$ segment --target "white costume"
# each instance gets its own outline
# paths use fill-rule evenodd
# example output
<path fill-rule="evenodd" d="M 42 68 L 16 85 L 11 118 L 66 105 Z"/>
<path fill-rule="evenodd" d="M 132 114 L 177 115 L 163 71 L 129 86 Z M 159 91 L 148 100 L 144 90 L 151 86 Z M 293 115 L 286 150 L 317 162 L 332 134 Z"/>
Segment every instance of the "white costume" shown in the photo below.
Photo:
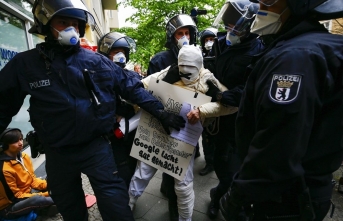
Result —
<path fill-rule="evenodd" d="M 209 70 L 203 68 L 203 58 L 200 49 L 192 45 L 185 45 L 180 49 L 178 59 L 178 65 L 180 70 L 186 70 L 194 74 L 189 74 L 187 79 L 181 78 L 182 79 L 174 84 L 183 88 L 205 94 L 209 88 L 206 82 L 208 80 L 212 81 L 221 91 L 225 91 L 228 89 L 219 82 Z M 174 186 L 177 197 L 178 210 L 179 214 L 179 221 L 190 221 L 192 217 L 194 202 L 193 177 L 194 152 L 184 179 L 181 181 L 175 179 L 175 186 Z M 157 171 L 157 169 L 145 163 L 138 161 L 135 173 L 132 178 L 129 186 L 130 204 L 131 208 L 133 207 L 138 197 L 142 195 L 149 182 Z M 216 117 L 231 114 L 236 112 L 239 108 L 230 106 L 226 107 L 222 106 L 219 102 L 210 102 L 202 105 L 198 108 L 200 112 L 200 116 L 202 123 L 207 118 Z M 169 67 L 161 71 L 147 77 L 142 80 L 145 88 L 147 88 L 152 76 L 158 79 L 163 79 L 166 75 L 170 67 Z"/>

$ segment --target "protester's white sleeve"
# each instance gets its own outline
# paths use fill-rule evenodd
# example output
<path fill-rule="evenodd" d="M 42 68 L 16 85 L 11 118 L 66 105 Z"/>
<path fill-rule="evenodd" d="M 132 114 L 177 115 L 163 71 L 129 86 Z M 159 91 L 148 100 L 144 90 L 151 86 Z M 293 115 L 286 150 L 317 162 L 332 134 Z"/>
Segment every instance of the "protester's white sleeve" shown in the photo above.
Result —
<path fill-rule="evenodd" d="M 223 116 L 224 115 L 232 114 L 238 111 L 238 107 L 228 106 L 224 107 L 223 105 L 218 102 L 211 102 L 203 104 L 199 108 L 198 106 L 200 113 L 200 117 L 203 121 L 206 118 Z M 213 74 L 206 69 L 201 69 L 200 75 L 201 77 L 200 86 L 203 93 L 205 94 L 208 90 L 209 89 L 207 84 L 206 81 L 209 80 L 213 82 L 215 86 L 217 86 L 220 91 L 227 91 L 228 89 L 215 78 Z"/>

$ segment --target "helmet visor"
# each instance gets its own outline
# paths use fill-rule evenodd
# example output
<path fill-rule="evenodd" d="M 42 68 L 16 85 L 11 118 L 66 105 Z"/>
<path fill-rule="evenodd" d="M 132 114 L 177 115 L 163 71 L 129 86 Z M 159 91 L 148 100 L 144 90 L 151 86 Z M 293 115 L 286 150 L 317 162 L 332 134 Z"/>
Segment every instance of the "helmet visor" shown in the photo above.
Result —
<path fill-rule="evenodd" d="M 279 1 L 277 0 L 254 0 L 266 6 L 268 6 L 268 7 L 273 5 L 277 2 Z"/>
<path fill-rule="evenodd" d="M 258 5 L 253 3 L 247 6 L 246 5 L 246 10 L 244 14 L 237 20 L 235 24 L 225 24 L 225 28 L 228 32 L 230 31 L 239 36 L 243 36 L 245 33 L 250 27 L 252 23 L 256 13 L 258 9 Z"/>
<path fill-rule="evenodd" d="M 217 28 L 220 29 L 224 28 L 224 26 L 228 26 L 229 24 L 234 26 L 239 19 L 244 15 L 249 6 L 249 5 L 254 4 L 247 0 L 230 0 L 225 3 L 221 9 L 212 25 L 212 26 Z"/>
<path fill-rule="evenodd" d="M 54 15 L 59 14 L 57 15 L 72 17 L 77 19 L 82 20 L 89 24 L 93 31 L 95 24 L 95 20 L 93 16 L 89 13 L 85 5 L 79 0 L 57 0 L 59 1 L 53 0 L 39 0 L 35 2 L 32 11 L 34 15 L 43 25 L 47 25 L 47 24 L 51 19 Z"/>

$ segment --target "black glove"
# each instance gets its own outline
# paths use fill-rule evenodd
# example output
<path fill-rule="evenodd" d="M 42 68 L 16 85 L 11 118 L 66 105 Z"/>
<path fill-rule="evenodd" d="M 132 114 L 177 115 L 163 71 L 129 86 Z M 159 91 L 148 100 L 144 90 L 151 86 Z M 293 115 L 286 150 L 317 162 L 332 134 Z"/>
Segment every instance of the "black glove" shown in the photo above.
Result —
<path fill-rule="evenodd" d="M 166 75 L 162 80 L 168 83 L 173 84 L 178 81 L 182 79 L 180 78 L 179 73 L 179 69 L 177 64 L 172 64 L 168 71 Z"/>
<path fill-rule="evenodd" d="M 171 127 L 177 130 L 178 131 L 185 126 L 185 121 L 181 116 L 171 113 L 170 113 L 163 110 L 159 112 L 159 116 L 157 116 L 157 119 L 161 122 L 162 126 L 167 134 L 169 135 L 170 133 L 169 127 Z"/>
<path fill-rule="evenodd" d="M 232 90 L 225 91 L 222 93 L 222 97 L 220 101 L 220 103 L 224 106 L 230 106 L 239 107 L 239 106 L 243 91 L 243 89 L 237 88 L 236 88 Z"/>
<path fill-rule="evenodd" d="M 214 85 L 212 81 L 208 80 L 206 82 L 209 87 L 209 89 L 205 94 L 211 97 L 212 97 L 211 102 L 215 102 L 218 101 L 218 93 L 219 95 L 221 91 Z"/>

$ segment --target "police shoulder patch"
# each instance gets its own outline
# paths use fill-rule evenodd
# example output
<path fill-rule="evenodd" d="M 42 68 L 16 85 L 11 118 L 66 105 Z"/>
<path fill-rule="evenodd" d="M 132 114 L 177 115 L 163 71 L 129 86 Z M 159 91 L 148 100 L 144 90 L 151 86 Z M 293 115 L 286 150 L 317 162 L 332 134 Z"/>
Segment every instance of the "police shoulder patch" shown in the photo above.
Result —
<path fill-rule="evenodd" d="M 272 78 L 271 84 L 269 90 L 269 96 L 272 101 L 278 103 L 283 103 L 285 104 L 293 102 L 297 97 L 298 95 L 301 83 L 302 77 L 301 75 L 275 74 L 274 74 Z"/>

